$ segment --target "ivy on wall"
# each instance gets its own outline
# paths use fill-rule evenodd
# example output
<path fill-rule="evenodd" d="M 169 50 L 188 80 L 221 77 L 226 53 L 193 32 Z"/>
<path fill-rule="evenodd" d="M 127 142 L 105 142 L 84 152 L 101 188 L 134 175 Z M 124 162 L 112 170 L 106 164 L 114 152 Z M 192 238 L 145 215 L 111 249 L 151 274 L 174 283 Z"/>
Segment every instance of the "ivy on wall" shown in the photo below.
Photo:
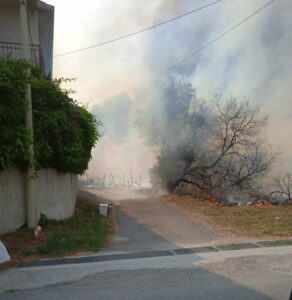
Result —
<path fill-rule="evenodd" d="M 70 90 L 66 90 L 60 87 L 64 79 L 53 80 L 48 77 L 43 76 L 41 70 L 22 60 L 17 61 L 5 59 L 0 59 L 0 170 L 4 170 L 9 169 L 15 166 L 22 168 L 27 167 L 29 161 L 28 148 L 31 139 L 31 135 L 25 126 L 25 114 L 27 107 L 25 96 L 27 83 L 31 83 L 34 130 L 35 164 L 36 168 L 43 168 L 50 167 L 60 171 L 81 174 L 87 169 L 89 160 L 91 159 L 91 150 L 100 137 L 100 133 L 99 129 L 101 125 L 89 111 L 70 97 Z M 26 72 L 29 67 L 31 71 L 31 76 L 27 79 Z"/>

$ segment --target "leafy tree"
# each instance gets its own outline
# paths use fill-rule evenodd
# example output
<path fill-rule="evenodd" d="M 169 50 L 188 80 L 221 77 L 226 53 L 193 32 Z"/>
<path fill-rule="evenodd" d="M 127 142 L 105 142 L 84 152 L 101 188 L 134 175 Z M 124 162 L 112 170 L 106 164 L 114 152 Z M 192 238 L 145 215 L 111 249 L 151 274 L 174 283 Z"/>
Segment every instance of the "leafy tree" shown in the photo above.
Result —
<path fill-rule="evenodd" d="M 257 187 L 260 180 L 275 159 L 275 155 L 267 151 L 264 142 L 261 138 L 261 132 L 266 123 L 266 118 L 262 118 L 258 107 L 253 106 L 247 102 L 243 103 L 232 97 L 224 101 L 217 96 L 215 102 L 211 103 L 198 99 L 194 89 L 191 84 L 176 80 L 171 79 L 160 99 L 163 108 L 160 112 L 145 119 L 141 118 L 137 121 L 138 126 L 149 144 L 157 150 L 157 161 L 151 172 L 153 183 L 166 186 L 169 190 L 180 189 L 186 185 L 192 185 L 194 190 L 203 191 L 225 190 L 231 188 L 245 188 L 252 189 Z"/>
<path fill-rule="evenodd" d="M 70 97 L 70 91 L 61 88 L 61 84 L 65 79 L 54 80 L 42 75 L 41 70 L 31 65 L 25 61 L 17 61 L 2 59 L 0 61 L 0 128 L 1 132 L 0 139 L 0 170 L 8 169 L 14 166 L 25 168 L 28 163 L 28 146 L 32 137 L 25 126 L 24 122 L 25 112 L 27 108 L 27 104 L 25 98 L 26 84 L 30 82 L 32 90 L 32 100 L 34 127 L 35 166 L 38 168 L 51 167 L 63 172 L 70 172 L 78 174 L 82 173 L 87 169 L 89 161 L 91 157 L 91 150 L 100 136 L 98 129 L 100 124 L 86 108 L 78 103 Z M 26 72 L 27 68 L 31 68 L 31 76 L 27 79 Z"/>

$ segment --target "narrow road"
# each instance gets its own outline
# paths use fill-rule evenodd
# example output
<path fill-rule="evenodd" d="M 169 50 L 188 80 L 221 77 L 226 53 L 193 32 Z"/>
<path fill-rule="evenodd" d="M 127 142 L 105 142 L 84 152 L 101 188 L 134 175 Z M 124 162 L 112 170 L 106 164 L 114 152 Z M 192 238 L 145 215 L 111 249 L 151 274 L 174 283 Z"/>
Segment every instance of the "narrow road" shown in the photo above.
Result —
<path fill-rule="evenodd" d="M 111 251 L 128 252 L 183 248 L 211 242 L 219 242 L 225 239 L 225 237 L 211 229 L 207 226 L 190 218 L 175 207 L 165 201 L 159 196 L 148 194 L 151 192 L 142 192 L 138 190 L 122 189 L 118 190 L 112 189 L 93 189 L 90 191 L 101 198 L 114 203 L 118 226 L 118 233 L 113 242 L 109 250 Z"/>
<path fill-rule="evenodd" d="M 167 249 L 172 249 L 182 247 L 190 247 L 197 244 L 223 239 L 222 237 L 204 225 L 191 219 L 174 207 L 159 198 L 153 198 L 129 200 L 120 201 L 116 208 L 117 218 L 119 227 L 118 232 L 118 236 L 114 239 L 111 250 L 128 251 L 152 250 Z"/>

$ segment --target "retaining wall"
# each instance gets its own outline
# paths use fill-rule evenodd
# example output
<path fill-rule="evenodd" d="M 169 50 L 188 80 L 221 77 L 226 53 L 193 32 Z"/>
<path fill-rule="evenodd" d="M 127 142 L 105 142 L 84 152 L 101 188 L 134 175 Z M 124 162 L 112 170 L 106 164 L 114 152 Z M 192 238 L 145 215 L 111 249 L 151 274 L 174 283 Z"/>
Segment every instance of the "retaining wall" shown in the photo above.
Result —
<path fill-rule="evenodd" d="M 78 189 L 78 180 L 77 175 L 69 173 L 60 173 L 52 169 L 44 169 L 37 172 L 35 196 L 38 204 L 37 210 L 39 216 L 42 212 L 49 218 L 59 220 L 69 218 L 74 212 L 75 205 Z M 13 170 L 0 172 L 0 234 L 1 234 L 13 231 L 25 224 L 26 220 L 25 182 L 25 174 L 17 169 L 11 169 Z"/>

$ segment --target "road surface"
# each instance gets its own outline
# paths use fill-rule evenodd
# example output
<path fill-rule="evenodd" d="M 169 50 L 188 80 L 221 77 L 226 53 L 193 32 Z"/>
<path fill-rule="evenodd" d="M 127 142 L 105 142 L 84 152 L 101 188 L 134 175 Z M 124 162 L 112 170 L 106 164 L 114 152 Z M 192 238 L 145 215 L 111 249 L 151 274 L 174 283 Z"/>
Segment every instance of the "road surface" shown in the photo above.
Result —
<path fill-rule="evenodd" d="M 285 247 L 230 251 L 214 253 L 179 255 L 168 257 L 162 257 L 101 262 L 97 263 L 26 268 L 22 269 L 16 269 L 0 274 L 0 300 L 20 300 L 83 299 L 128 300 L 165 299 L 169 300 L 186 299 L 209 299 L 240 300 L 253 299 L 258 300 L 263 299 L 288 300 L 292 285 L 292 246 Z"/>
<path fill-rule="evenodd" d="M 143 190 L 119 189 L 93 189 L 89 191 L 98 197 L 98 201 L 113 202 L 117 219 L 118 227 L 118 231 L 111 246 L 107 251 L 130 252 L 143 251 L 191 247 L 196 245 L 208 243 L 212 242 L 216 243 L 224 241 L 228 238 L 210 228 L 206 225 L 194 220 L 170 204 L 161 199 L 160 195 L 151 195 L 151 191 Z"/>
<path fill-rule="evenodd" d="M 241 244 L 244 246 L 248 245 L 249 249 L 234 250 L 234 244 L 230 245 L 225 244 L 231 239 L 222 235 L 205 225 L 195 221 L 158 197 L 147 193 L 142 193 L 137 198 L 137 193 L 132 191 L 117 191 L 99 190 L 92 199 L 93 201 L 111 202 L 115 204 L 119 227 L 118 233 L 109 249 L 88 257 L 72 258 L 60 261 L 49 260 L 40 262 L 38 266 L 19 268 L 0 273 L 0 300 L 30 300 L 73 299 L 132 300 L 165 299 L 169 300 L 186 299 L 216 299 L 220 300 L 261 299 L 288 300 L 292 287 L 292 246 L 284 246 L 272 247 L 257 243 Z M 204 252 L 188 252 L 183 249 L 194 246 L 198 249 L 204 249 Z"/>

